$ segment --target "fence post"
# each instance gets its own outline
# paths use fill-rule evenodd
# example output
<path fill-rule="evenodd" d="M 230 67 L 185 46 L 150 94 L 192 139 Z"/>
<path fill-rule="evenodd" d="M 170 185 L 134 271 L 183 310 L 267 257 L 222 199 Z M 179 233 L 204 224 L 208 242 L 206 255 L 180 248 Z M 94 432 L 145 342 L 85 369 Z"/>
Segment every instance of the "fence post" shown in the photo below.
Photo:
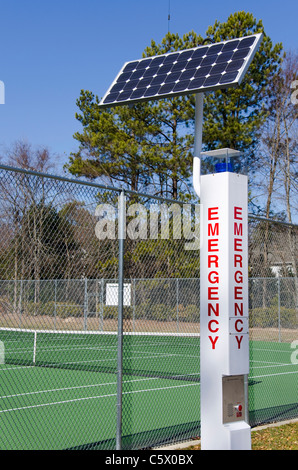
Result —
<path fill-rule="evenodd" d="M 117 376 L 117 418 L 116 441 L 116 450 L 121 450 L 122 446 L 122 383 L 123 361 L 123 286 L 124 264 L 124 250 L 125 228 L 125 195 L 124 190 L 122 190 L 119 197 L 118 206 L 118 228 L 119 250 L 118 280 L 118 337 L 117 360 L 117 367 L 118 371 Z"/>
<path fill-rule="evenodd" d="M 133 297 L 132 295 L 133 299 L 133 333 L 135 330 L 135 278 L 134 278 L 132 283 L 133 291 Z"/>
<path fill-rule="evenodd" d="M 176 282 L 176 313 L 177 329 L 177 333 L 179 333 L 179 280 L 177 277 Z"/>
<path fill-rule="evenodd" d="M 246 422 L 248 423 L 250 422 L 249 417 L 249 392 L 248 388 L 249 384 L 248 378 L 248 374 L 244 374 L 244 392 L 245 398 L 244 400 L 245 404 L 244 417 Z"/>
<path fill-rule="evenodd" d="M 88 330 L 87 329 L 87 324 L 88 306 L 88 297 L 87 282 L 87 278 L 85 278 L 84 293 L 84 331 Z"/>
<path fill-rule="evenodd" d="M 281 342 L 281 319 L 280 302 L 280 277 L 277 278 L 278 288 L 278 324 L 279 338 L 279 342 Z"/>
<path fill-rule="evenodd" d="M 22 319 L 22 302 L 23 286 L 23 280 L 21 280 L 20 283 L 20 289 L 19 306 L 19 326 L 21 329 Z"/>
<path fill-rule="evenodd" d="M 57 313 L 57 279 L 55 279 L 55 282 L 54 286 L 55 284 L 54 295 L 54 330 L 56 330 Z"/>
<path fill-rule="evenodd" d="M 100 282 L 100 326 L 99 328 L 102 332 L 104 328 L 103 311 L 103 307 L 104 289 L 104 279 L 102 278 Z"/>

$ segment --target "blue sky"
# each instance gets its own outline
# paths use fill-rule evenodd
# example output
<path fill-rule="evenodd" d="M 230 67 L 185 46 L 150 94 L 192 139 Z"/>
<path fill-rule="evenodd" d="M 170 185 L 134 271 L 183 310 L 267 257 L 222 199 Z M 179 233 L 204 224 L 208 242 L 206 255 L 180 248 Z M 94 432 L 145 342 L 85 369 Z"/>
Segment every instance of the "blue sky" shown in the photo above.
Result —
<path fill-rule="evenodd" d="M 56 158 L 56 172 L 60 172 L 70 153 L 78 148 L 73 136 L 74 132 L 82 128 L 75 118 L 76 102 L 81 89 L 86 89 L 102 97 L 125 61 L 139 59 L 152 38 L 159 43 L 168 31 L 168 18 L 169 0 L 0 0 L 0 26 L 1 56 L 0 79 L 5 85 L 5 104 L 0 106 L 0 155 L 17 140 L 24 139 L 34 146 L 46 146 Z M 204 36 L 208 26 L 214 24 L 215 20 L 225 21 L 230 14 L 240 10 L 252 12 L 257 20 L 262 19 L 266 32 L 272 38 L 273 43 L 282 42 L 286 50 L 297 50 L 297 27 L 298 5 L 296 0 L 205 1 L 197 0 L 170 0 L 171 21 L 170 31 L 181 35 L 192 30 Z"/>

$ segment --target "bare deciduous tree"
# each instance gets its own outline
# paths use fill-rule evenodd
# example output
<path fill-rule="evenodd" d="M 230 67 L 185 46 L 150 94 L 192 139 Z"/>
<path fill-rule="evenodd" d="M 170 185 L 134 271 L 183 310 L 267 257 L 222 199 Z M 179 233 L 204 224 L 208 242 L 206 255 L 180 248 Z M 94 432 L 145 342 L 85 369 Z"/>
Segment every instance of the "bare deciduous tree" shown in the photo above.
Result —
<path fill-rule="evenodd" d="M 293 53 L 287 53 L 284 59 L 283 66 L 274 79 L 268 93 L 270 97 L 268 111 L 268 117 L 263 127 L 259 151 L 259 156 L 255 178 L 256 187 L 259 194 L 256 199 L 260 201 L 264 208 L 263 215 L 268 218 L 276 215 L 289 223 L 293 222 L 298 213 L 298 185 L 297 180 L 298 170 L 297 166 L 298 160 L 298 106 L 291 100 L 292 92 L 292 82 L 298 78 L 298 55 Z M 298 273 L 297 242 L 290 227 L 288 232 L 290 251 L 288 262 L 291 266 L 291 273 L 296 279 Z M 269 223 L 264 235 L 264 269 L 269 265 L 268 256 L 270 249 Z M 296 288 L 296 304 L 298 307 L 298 282 Z"/>

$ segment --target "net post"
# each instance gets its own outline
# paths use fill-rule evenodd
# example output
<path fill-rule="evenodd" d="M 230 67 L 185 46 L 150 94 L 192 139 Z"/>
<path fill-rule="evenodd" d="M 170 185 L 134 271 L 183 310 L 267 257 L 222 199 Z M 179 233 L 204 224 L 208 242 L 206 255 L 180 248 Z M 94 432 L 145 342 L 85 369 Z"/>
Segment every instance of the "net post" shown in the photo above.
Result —
<path fill-rule="evenodd" d="M 123 284 L 124 262 L 124 250 L 125 228 L 125 192 L 122 190 L 119 197 L 118 208 L 118 228 L 119 250 L 118 284 L 118 336 L 117 359 L 117 416 L 116 443 L 116 450 L 122 450 L 122 384 L 123 362 Z"/>

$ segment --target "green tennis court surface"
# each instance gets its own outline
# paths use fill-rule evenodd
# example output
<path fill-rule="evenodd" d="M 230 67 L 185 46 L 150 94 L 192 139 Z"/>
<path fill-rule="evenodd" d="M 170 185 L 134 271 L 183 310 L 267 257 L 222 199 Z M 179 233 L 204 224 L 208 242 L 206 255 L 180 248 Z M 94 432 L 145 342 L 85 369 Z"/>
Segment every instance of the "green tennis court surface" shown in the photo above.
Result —
<path fill-rule="evenodd" d="M 0 338 L 5 348 L 5 364 L 0 365 L 0 449 L 12 449 L 115 448 L 117 383 L 117 334 L 40 332 L 9 329 L 0 331 Z M 123 421 L 122 428 L 124 448 L 140 448 L 171 440 L 176 435 L 179 439 L 199 436 L 200 429 L 199 335 L 142 334 L 125 334 L 123 342 Z M 252 342 L 251 353 L 252 362 L 249 384 L 250 411 L 257 420 L 257 413 L 280 413 L 297 402 L 297 365 L 291 363 L 292 350 L 289 343 Z"/>

